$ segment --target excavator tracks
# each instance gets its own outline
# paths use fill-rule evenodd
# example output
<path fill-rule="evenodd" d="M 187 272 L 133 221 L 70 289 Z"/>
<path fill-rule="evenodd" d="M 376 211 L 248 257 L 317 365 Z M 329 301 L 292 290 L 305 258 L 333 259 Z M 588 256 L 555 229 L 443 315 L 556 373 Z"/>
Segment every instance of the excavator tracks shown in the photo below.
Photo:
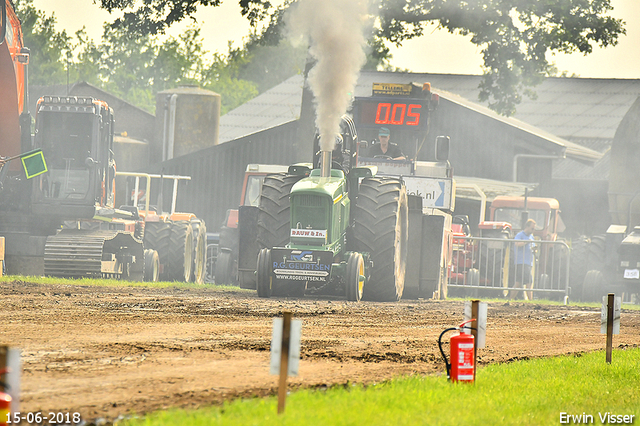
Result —
<path fill-rule="evenodd" d="M 67 229 L 61 231 L 56 235 L 48 237 L 46 241 L 44 255 L 44 269 L 45 275 L 50 276 L 71 278 L 92 277 L 119 278 L 128 279 L 143 269 L 144 259 L 142 242 L 136 239 L 130 232 L 114 231 L 100 231 L 74 230 Z"/>

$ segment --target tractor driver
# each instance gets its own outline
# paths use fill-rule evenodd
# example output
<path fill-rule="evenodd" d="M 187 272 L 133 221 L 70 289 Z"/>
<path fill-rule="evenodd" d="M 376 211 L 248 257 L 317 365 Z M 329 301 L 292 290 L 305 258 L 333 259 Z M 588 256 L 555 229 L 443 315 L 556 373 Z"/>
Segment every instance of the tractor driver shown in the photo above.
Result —
<path fill-rule="evenodd" d="M 369 153 L 370 157 L 383 156 L 387 156 L 395 160 L 404 160 L 405 157 L 398 145 L 390 142 L 390 133 L 389 129 L 385 127 L 380 127 L 378 135 L 379 143 L 372 146 Z"/>

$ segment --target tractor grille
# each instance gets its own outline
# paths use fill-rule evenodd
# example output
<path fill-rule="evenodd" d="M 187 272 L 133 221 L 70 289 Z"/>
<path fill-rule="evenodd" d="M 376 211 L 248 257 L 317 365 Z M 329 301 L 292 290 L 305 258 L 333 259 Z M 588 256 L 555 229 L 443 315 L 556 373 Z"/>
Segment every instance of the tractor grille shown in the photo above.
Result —
<path fill-rule="evenodd" d="M 296 199 L 297 205 L 303 207 L 323 207 L 323 197 L 312 195 L 299 195 Z"/>

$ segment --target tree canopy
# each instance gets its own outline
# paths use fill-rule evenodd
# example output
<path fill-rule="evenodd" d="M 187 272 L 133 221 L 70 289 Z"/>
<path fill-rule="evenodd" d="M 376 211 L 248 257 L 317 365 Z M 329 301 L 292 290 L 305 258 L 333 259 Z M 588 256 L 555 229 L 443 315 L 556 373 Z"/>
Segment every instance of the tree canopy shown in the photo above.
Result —
<path fill-rule="evenodd" d="M 384 66 L 389 57 L 385 41 L 401 46 L 404 41 L 423 35 L 428 24 L 435 24 L 440 28 L 453 33 L 471 36 L 471 42 L 480 47 L 483 55 L 484 73 L 480 88 L 480 100 L 488 102 L 489 106 L 502 114 L 511 115 L 524 94 L 532 95 L 530 88 L 541 82 L 544 77 L 552 74 L 556 69 L 547 56 L 555 52 L 589 54 L 596 46 L 605 47 L 616 44 L 619 36 L 625 33 L 622 20 L 613 18 L 607 14 L 613 9 L 609 0 L 376 0 L 377 21 L 369 40 L 376 66 Z M 146 0 L 139 6 L 132 0 L 100 0 L 101 7 L 109 11 L 133 9 L 112 24 L 140 34 L 154 34 L 165 31 L 172 24 L 187 18 L 194 19 L 197 8 L 220 5 L 221 0 L 181 0 L 170 2 L 163 0 Z M 276 7 L 268 0 L 239 0 L 242 13 L 252 25 L 268 23 L 264 32 L 258 37 L 262 43 L 278 43 L 282 35 L 282 12 L 291 4 L 298 0 L 288 0 L 282 7 Z"/>
<path fill-rule="evenodd" d="M 210 54 L 204 50 L 199 28 L 192 26 L 177 39 L 172 37 L 162 42 L 153 35 L 130 32 L 124 27 L 105 25 L 102 40 L 97 43 L 87 37 L 83 29 L 72 36 L 55 30 L 56 16 L 47 16 L 35 7 L 32 0 L 16 0 L 15 9 L 21 22 L 25 46 L 30 47 L 31 55 L 29 70 L 30 83 L 34 85 L 64 84 L 68 82 L 85 81 L 110 92 L 141 108 L 153 113 L 155 108 L 155 96 L 157 92 L 186 84 L 194 84 L 222 95 L 222 114 L 258 95 L 258 84 L 240 76 L 240 67 L 249 61 L 241 51 L 233 51 L 226 55 L 216 53 Z"/>

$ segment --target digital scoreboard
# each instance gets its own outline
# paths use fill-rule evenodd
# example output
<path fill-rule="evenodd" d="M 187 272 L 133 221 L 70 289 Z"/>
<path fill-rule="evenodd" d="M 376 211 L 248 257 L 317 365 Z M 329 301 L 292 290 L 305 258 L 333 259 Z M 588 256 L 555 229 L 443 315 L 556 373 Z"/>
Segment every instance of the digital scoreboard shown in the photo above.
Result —
<path fill-rule="evenodd" d="M 429 104 L 429 100 L 383 97 L 374 97 L 370 98 L 357 98 L 354 107 L 354 118 L 357 126 L 363 128 L 370 128 L 389 127 L 390 129 L 399 128 L 418 131 L 425 130 L 428 124 Z"/>

